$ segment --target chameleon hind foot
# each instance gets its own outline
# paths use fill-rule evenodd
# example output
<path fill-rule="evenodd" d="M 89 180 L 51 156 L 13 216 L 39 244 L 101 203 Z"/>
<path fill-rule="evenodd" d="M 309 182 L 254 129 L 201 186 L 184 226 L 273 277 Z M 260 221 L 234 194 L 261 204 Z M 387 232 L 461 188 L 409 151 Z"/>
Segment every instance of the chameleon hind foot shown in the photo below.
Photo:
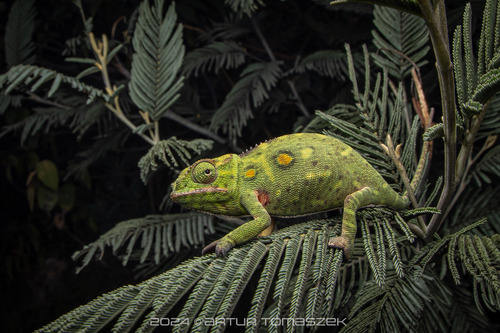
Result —
<path fill-rule="evenodd" d="M 227 252 L 229 252 L 235 245 L 235 243 L 231 240 L 225 237 L 222 238 L 211 243 L 205 247 L 202 251 L 202 255 L 211 251 L 215 250 L 215 254 L 218 256 L 225 256 Z"/>
<path fill-rule="evenodd" d="M 346 261 L 350 261 L 350 256 L 353 248 L 354 242 L 346 237 L 341 235 L 341 236 L 334 237 L 329 240 L 328 245 L 329 247 L 341 249 L 343 250 L 344 258 Z"/>

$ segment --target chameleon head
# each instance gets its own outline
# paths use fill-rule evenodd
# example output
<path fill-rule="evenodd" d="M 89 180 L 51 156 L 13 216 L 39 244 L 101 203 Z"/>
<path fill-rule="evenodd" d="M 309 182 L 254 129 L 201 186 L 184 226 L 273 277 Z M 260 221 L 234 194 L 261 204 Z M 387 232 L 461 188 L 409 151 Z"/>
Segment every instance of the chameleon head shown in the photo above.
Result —
<path fill-rule="evenodd" d="M 237 172 L 239 156 L 232 154 L 228 154 L 214 159 L 203 159 L 196 162 L 181 172 L 177 179 L 172 185 L 171 199 L 175 202 L 187 208 L 210 213 L 219 214 L 227 213 L 225 210 L 225 202 L 231 201 L 232 195 L 237 185 Z"/>

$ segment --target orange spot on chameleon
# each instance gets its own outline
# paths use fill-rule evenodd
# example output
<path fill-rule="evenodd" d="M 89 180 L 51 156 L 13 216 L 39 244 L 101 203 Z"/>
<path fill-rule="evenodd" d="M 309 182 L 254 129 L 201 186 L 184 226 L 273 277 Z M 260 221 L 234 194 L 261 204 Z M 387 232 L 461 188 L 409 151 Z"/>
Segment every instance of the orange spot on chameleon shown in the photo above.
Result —
<path fill-rule="evenodd" d="M 253 169 L 249 169 L 251 170 L 246 171 L 245 175 L 247 178 L 251 178 L 255 176 L 255 170 Z"/>
<path fill-rule="evenodd" d="M 283 154 L 285 153 L 281 154 L 277 157 L 278 163 L 283 165 L 287 165 L 292 161 L 292 157 L 287 154 Z"/>

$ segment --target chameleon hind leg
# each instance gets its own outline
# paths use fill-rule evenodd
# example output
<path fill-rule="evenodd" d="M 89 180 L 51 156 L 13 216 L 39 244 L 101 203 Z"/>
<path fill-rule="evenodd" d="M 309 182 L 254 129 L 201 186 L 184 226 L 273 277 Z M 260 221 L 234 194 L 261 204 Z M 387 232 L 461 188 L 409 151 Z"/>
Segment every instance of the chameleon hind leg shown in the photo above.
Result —
<path fill-rule="evenodd" d="M 377 204 L 379 201 L 379 192 L 369 187 L 365 187 L 345 197 L 343 214 L 341 235 L 330 239 L 328 245 L 330 247 L 342 249 L 346 260 L 349 260 L 354 246 L 354 241 L 357 229 L 356 214 L 357 209 L 363 207 L 373 204 Z"/>

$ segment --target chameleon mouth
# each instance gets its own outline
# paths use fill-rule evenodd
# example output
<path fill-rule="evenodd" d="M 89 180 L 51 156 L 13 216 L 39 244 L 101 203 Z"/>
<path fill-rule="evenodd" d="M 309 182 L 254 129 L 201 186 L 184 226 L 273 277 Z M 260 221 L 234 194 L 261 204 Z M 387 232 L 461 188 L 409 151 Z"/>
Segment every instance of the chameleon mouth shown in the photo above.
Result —
<path fill-rule="evenodd" d="M 171 199 L 179 198 L 180 197 L 194 194 L 209 193 L 219 192 L 228 193 L 227 189 L 216 187 L 208 187 L 204 188 L 196 189 L 184 192 L 172 193 L 170 194 Z"/>

